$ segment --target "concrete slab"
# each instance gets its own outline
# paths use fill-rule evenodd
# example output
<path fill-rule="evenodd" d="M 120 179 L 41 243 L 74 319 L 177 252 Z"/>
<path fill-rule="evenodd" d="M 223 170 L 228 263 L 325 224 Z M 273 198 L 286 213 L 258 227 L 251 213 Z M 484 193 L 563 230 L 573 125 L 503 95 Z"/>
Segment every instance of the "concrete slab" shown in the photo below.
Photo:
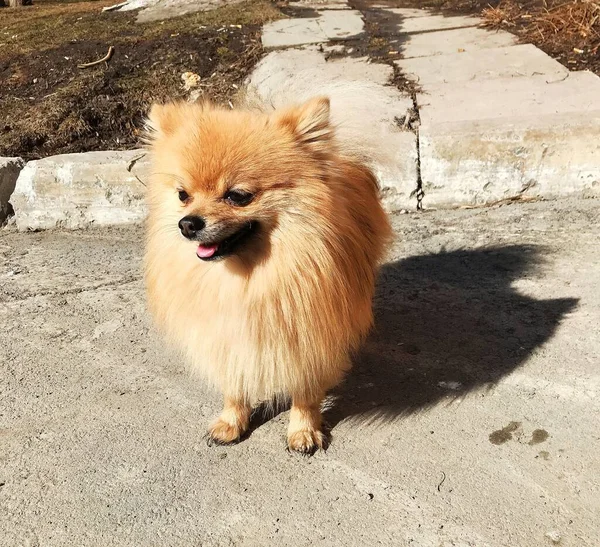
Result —
<path fill-rule="evenodd" d="M 136 20 L 139 23 L 144 23 L 164 20 L 197 12 L 214 10 L 224 6 L 236 4 L 244 0 L 128 0 L 102 9 L 103 12 L 120 11 L 129 11 L 140 10 Z"/>
<path fill-rule="evenodd" d="M 144 199 L 147 163 L 144 150 L 114 151 L 59 155 L 28 162 L 19 175 L 11 201 L 14 207 L 17 227 L 21 230 L 36 230 L 60 227 L 75 228 L 128 223 L 144 219 L 146 209 Z"/>
<path fill-rule="evenodd" d="M 276 48 L 324 42 L 328 41 L 328 38 L 320 27 L 317 18 L 296 18 L 276 21 L 268 24 L 263 27 L 262 36 L 262 43 L 265 48 Z"/>
<path fill-rule="evenodd" d="M 271 96 L 275 95 L 291 99 L 293 91 L 297 89 L 302 94 L 314 89 L 318 90 L 323 83 L 325 78 L 330 75 L 331 82 L 362 82 L 366 81 L 383 87 L 388 85 L 393 74 L 393 70 L 388 66 L 381 64 L 368 62 L 368 58 L 350 58 L 326 60 L 325 56 L 318 47 L 308 46 L 308 47 L 272 52 L 258 63 L 247 82 L 252 87 L 258 90 L 261 95 Z M 317 82 L 313 84 L 310 78 L 299 78 L 310 73 L 317 75 Z M 409 100 L 406 96 L 400 95 L 403 101 Z"/>
<path fill-rule="evenodd" d="M 425 17 L 429 17 L 435 15 L 431 10 L 425 8 L 421 9 L 413 8 L 390 8 L 385 5 L 372 6 L 402 17 L 404 18 Z"/>
<path fill-rule="evenodd" d="M 289 2 L 288 7 L 299 8 L 318 10 L 332 10 L 351 9 L 347 2 L 345 0 L 335 1 L 325 0 L 320 2 L 316 0 L 310 0 L 306 1 Z"/>
<path fill-rule="evenodd" d="M 410 58 L 443 55 L 509 46 L 517 44 L 516 39 L 513 35 L 503 31 L 492 31 L 480 28 L 465 28 L 461 29 L 440 31 L 419 34 L 411 34 L 403 45 L 401 51 L 405 59 Z"/>
<path fill-rule="evenodd" d="M 400 68 L 405 76 L 418 83 L 420 87 L 427 91 L 429 86 L 446 83 L 458 83 L 473 80 L 487 80 L 500 78 L 545 75 L 549 80 L 562 79 L 569 74 L 568 69 L 536 47 L 530 44 L 525 44 L 508 47 L 485 49 L 447 55 L 441 55 L 429 57 L 420 57 L 395 61 L 396 65 Z"/>
<path fill-rule="evenodd" d="M 545 76 L 478 81 L 432 87 L 429 94 L 419 94 L 420 118 L 420 164 L 426 206 L 441 207 L 462 204 L 481 204 L 522 194 L 535 197 L 553 198 L 574 195 L 589 197 L 600 195 L 600 79 L 591 73 L 577 72 L 562 81 L 549 83 Z"/>
<path fill-rule="evenodd" d="M 318 24 L 321 28 L 328 39 L 332 41 L 337 40 L 344 40 L 356 37 L 364 31 L 364 23 L 360 11 L 350 10 L 341 11 L 337 10 L 325 10 L 319 12 Z"/>
<path fill-rule="evenodd" d="M 417 95 L 422 125 L 438 126 L 443 124 L 494 119 L 505 120 L 530 117 L 535 118 L 555 114 L 584 114 L 594 118 L 600 110 L 600 77 L 588 71 L 568 72 L 568 77 L 561 80 L 550 79 L 545 76 L 537 76 L 518 78 L 503 78 L 492 80 L 471 81 L 460 84 L 442 84 L 429 87 L 428 92 Z"/>
<path fill-rule="evenodd" d="M 140 11 L 135 22 L 144 23 L 159 21 L 182 16 L 203 11 L 210 11 L 224 6 L 238 4 L 244 0 L 148 0 L 148 5 Z M 139 4 L 147 1 L 147 0 L 132 0 L 139 6 Z"/>
<path fill-rule="evenodd" d="M 392 215 L 396 240 L 380 278 L 375 301 L 375 329 L 324 417 L 333 429 L 330 450 L 307 459 L 285 452 L 285 432 L 290 412 L 256 421 L 257 428 L 237 446 L 208 447 L 202 435 L 220 409 L 221 398 L 189 378 L 180 357 L 171 353 L 149 323 L 141 278 L 143 227 L 28 233 L 3 230 L 0 235 L 0 521 L 3 545 L 124 547 L 158 545 L 219 547 L 402 546 L 550 546 L 549 532 L 565 546 L 595 546 L 598 538 L 600 463 L 595 438 L 600 415 L 600 376 L 597 364 L 600 351 L 600 202 L 593 200 L 572 200 L 471 211 L 440 211 L 422 215 Z"/>
<path fill-rule="evenodd" d="M 15 157 L 0 157 L 0 226 L 4 223 L 12 209 L 9 203 L 10 198 L 14 190 L 18 176 L 25 163 L 21 158 Z"/>
<path fill-rule="evenodd" d="M 312 47 L 301 50 L 289 50 L 270 53 L 256 68 L 248 81 L 250 90 L 257 95 L 262 103 L 276 107 L 305 100 L 317 95 L 327 95 L 331 98 L 332 119 L 345 146 L 366 154 L 380 180 L 386 205 L 390 209 L 414 209 L 417 201 L 411 196 L 417 187 L 417 162 L 416 135 L 410 131 L 401 131 L 395 119 L 404 117 L 413 106 L 411 98 L 400 93 L 395 87 L 388 85 L 394 70 L 388 65 L 370 63 L 365 59 L 346 58 L 326 61 L 324 55 Z"/>
<path fill-rule="evenodd" d="M 278 48 L 326 42 L 336 40 L 343 40 L 353 38 L 361 34 L 364 30 L 364 25 L 360 12 L 353 10 L 326 10 L 319 12 L 319 17 L 313 18 L 299 18 L 279 20 L 263 26 L 262 41 L 264 48 Z"/>
<path fill-rule="evenodd" d="M 398 25 L 398 32 L 405 34 L 428 32 L 440 30 L 444 30 L 466 28 L 478 26 L 481 22 L 480 18 L 465 16 L 456 16 L 430 15 L 426 17 L 420 16 L 404 17 Z"/>

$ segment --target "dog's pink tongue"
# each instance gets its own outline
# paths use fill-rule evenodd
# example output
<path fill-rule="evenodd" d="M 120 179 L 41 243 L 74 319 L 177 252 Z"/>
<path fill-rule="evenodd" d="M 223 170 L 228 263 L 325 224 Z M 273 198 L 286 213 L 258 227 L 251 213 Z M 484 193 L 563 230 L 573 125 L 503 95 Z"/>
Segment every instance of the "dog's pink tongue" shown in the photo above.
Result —
<path fill-rule="evenodd" d="M 199 245 L 197 251 L 197 256 L 201 258 L 209 258 L 213 256 L 216 252 L 218 248 L 218 245 L 213 245 L 207 246 L 203 245 Z"/>

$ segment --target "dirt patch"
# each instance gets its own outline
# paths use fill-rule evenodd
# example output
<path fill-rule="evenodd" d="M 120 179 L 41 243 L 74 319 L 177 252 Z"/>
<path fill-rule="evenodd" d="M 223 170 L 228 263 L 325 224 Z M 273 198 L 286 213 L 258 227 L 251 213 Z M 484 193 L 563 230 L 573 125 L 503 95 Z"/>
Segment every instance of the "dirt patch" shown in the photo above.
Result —
<path fill-rule="evenodd" d="M 260 29 L 263 23 L 280 17 L 281 13 L 265 0 L 255 0 L 209 12 L 200 13 L 158 23 L 135 24 L 135 13 L 101 13 L 102 6 L 114 4 L 113 0 L 71 3 L 41 0 L 34 6 L 15 10 L 3 9 L 0 37 L 0 156 L 19 156 L 30 159 L 56 154 L 103 149 L 125 149 L 138 147 L 143 118 L 152 102 L 188 97 L 182 86 L 181 74 L 188 71 L 199 74 L 201 95 L 226 103 L 261 56 Z M 109 46 L 116 48 L 110 62 L 80 70 L 76 65 L 100 59 L 107 53 Z"/>

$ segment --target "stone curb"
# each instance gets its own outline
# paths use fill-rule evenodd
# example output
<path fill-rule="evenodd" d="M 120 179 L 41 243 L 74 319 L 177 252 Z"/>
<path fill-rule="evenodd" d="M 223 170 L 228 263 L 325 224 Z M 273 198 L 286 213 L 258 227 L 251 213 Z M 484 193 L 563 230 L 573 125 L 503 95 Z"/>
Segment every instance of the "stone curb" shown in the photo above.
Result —
<path fill-rule="evenodd" d="M 59 155 L 26 162 L 19 158 L 0 158 L 0 200 L 1 210 L 0 221 L 14 223 L 19 231 L 35 231 L 61 228 L 74 229 L 127 224 L 142 221 L 146 216 L 145 186 L 149 173 L 149 164 L 145 149 L 127 151 L 100 151 Z M 396 173 L 398 166 L 382 165 L 377 172 L 382 179 L 382 197 L 384 204 L 389 211 L 414 208 L 416 202 L 409 196 L 410 188 L 404 189 L 393 187 L 388 171 Z M 414 148 L 414 134 L 409 132 L 390 135 L 406 148 Z M 408 180 L 415 178 L 409 163 L 416 159 L 411 154 L 400 168 L 411 170 Z"/>
<path fill-rule="evenodd" d="M 532 45 L 516 45 L 513 35 L 473 27 L 477 19 L 456 17 L 442 18 L 420 10 L 388 9 L 403 18 L 398 32 L 407 36 L 403 58 L 395 65 L 420 86 L 411 98 L 391 86 L 392 68 L 360 58 L 325 58 L 328 52 L 343 46 L 311 46 L 306 44 L 351 38 L 364 31 L 361 13 L 339 1 L 316 4 L 318 17 L 282 20 L 263 27 L 264 46 L 275 48 L 257 66 L 247 81 L 264 100 L 283 88 L 297 99 L 317 87 L 332 96 L 332 114 L 350 104 L 348 93 L 356 83 L 373 85 L 358 112 L 362 125 L 356 135 L 378 136 L 382 146 L 373 147 L 373 165 L 383 187 L 382 198 L 387 210 L 414 209 L 420 204 L 427 208 L 448 208 L 484 205 L 513 198 L 552 199 L 575 196 L 599 197 L 600 189 L 600 78 L 591 73 L 572 73 Z M 38 230 L 62 227 L 79 228 L 140 222 L 147 212 L 144 200 L 147 161 L 144 150 L 126 151 L 103 151 L 54 156 L 26 163 L 20 158 L 0 158 L 0 226 L 15 210 L 14 222 L 19 230 Z M 420 123 L 413 131 L 398 131 L 399 120 L 407 120 L 413 105 L 418 108 Z M 307 78 L 298 78 L 301 69 Z"/>
<path fill-rule="evenodd" d="M 148 163 L 145 150 L 102 151 L 52 156 L 26 163 L 19 173 L 13 194 L 10 199 L 15 211 L 15 222 L 18 230 L 38 230 L 64 227 L 72 229 L 123 224 L 141 221 L 146 214 L 145 197 L 145 181 Z"/>

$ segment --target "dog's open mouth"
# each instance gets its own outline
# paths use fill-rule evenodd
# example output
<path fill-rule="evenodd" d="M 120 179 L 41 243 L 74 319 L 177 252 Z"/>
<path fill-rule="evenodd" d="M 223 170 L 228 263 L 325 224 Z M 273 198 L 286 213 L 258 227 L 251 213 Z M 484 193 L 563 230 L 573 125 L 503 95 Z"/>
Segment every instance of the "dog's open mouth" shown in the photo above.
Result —
<path fill-rule="evenodd" d="M 218 242 L 203 243 L 198 246 L 196 253 L 201 260 L 208 261 L 214 260 L 225 257 L 234 253 L 243 244 L 257 231 L 258 227 L 256 221 L 249 221 L 232 235 Z"/>

